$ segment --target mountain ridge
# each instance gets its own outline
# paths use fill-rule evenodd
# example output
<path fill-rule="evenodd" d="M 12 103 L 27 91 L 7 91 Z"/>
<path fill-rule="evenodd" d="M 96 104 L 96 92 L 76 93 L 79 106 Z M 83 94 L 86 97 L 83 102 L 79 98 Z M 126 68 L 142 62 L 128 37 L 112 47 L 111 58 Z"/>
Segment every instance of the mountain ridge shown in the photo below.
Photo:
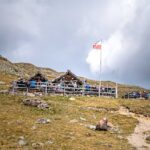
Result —
<path fill-rule="evenodd" d="M 49 68 L 39 67 L 31 63 L 27 63 L 23 62 L 19 63 L 14 63 L 9 60 L 6 58 L 0 55 L 0 79 L 3 83 L 3 81 L 7 83 L 7 87 L 13 80 L 17 80 L 20 76 L 21 77 L 28 79 L 31 75 L 32 76 L 39 71 L 43 74 L 50 80 L 54 79 L 63 74 L 65 72 L 59 72 L 53 69 Z M 119 95 L 122 95 L 126 93 L 126 92 L 137 91 L 149 91 L 149 90 L 139 86 L 132 85 L 120 84 L 118 82 L 118 89 Z M 93 85 L 99 85 L 99 81 L 89 79 L 84 77 L 80 77 L 78 76 L 81 80 L 86 79 L 88 83 L 89 83 Z M 116 86 L 116 83 L 111 81 L 102 81 L 102 85 L 105 86 Z"/>

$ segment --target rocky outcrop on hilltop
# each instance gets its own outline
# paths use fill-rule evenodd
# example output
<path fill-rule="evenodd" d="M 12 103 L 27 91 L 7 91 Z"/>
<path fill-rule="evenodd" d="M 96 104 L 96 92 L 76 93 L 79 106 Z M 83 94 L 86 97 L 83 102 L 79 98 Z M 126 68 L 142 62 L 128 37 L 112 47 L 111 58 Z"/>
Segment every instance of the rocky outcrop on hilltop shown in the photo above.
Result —
<path fill-rule="evenodd" d="M 10 74 L 17 75 L 21 75 L 22 73 L 20 69 L 15 65 L 5 58 L 1 56 L 0 57 L 0 72 L 4 72 Z"/>
<path fill-rule="evenodd" d="M 28 77 L 34 75 L 35 73 L 40 72 L 45 75 L 50 79 L 56 78 L 58 76 L 60 75 L 58 74 L 61 74 L 56 71 L 52 69 L 48 68 L 46 68 L 38 67 L 32 64 L 28 63 L 13 63 L 6 58 L 0 55 L 0 72 L 2 72 L 8 74 L 15 75 L 23 77 Z"/>

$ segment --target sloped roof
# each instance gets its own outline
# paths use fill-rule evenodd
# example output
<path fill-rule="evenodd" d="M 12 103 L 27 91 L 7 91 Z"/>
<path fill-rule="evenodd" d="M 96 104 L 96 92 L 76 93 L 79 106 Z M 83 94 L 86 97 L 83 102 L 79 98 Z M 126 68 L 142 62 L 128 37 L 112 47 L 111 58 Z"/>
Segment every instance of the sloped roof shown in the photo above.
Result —
<path fill-rule="evenodd" d="M 64 74 L 53 80 L 52 83 L 57 83 L 58 82 L 66 76 L 69 75 L 73 77 L 75 81 L 76 79 L 77 81 L 77 83 L 81 85 L 84 83 L 73 73 L 69 70 L 66 70 L 68 71 Z"/>
<path fill-rule="evenodd" d="M 49 80 L 42 74 L 42 73 L 38 71 L 34 76 L 30 77 L 29 81 L 32 80 L 38 80 L 39 79 L 43 81 L 44 82 Z"/>

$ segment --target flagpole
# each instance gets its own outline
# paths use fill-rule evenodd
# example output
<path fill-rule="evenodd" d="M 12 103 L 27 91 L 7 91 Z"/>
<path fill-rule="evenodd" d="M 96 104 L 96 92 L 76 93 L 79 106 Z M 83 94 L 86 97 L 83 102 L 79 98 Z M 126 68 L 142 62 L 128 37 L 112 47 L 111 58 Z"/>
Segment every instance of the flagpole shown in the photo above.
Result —
<path fill-rule="evenodd" d="M 100 92 L 101 94 L 101 79 L 102 65 L 102 39 L 101 41 L 100 54 L 100 63 L 99 61 L 100 65 L 99 76 L 99 98 L 101 96 Z"/>

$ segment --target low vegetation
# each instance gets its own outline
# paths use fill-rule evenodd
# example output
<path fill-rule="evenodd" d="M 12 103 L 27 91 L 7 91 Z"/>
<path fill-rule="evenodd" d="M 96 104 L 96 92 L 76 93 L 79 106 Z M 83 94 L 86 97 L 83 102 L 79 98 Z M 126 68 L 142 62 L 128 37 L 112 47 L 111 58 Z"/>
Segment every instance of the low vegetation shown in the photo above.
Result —
<path fill-rule="evenodd" d="M 0 123 L 1 121 L 0 130 L 0 149 L 6 150 L 11 149 L 21 150 L 26 148 L 30 149 L 34 149 L 34 143 L 43 143 L 38 145 L 40 149 L 46 150 L 50 149 L 54 150 L 58 149 L 65 150 L 106 150 L 110 149 L 113 150 L 121 149 L 122 150 L 135 150 L 128 142 L 126 138 L 129 135 L 133 132 L 135 127 L 138 122 L 137 120 L 131 117 L 124 116 L 117 113 L 112 113 L 117 110 L 118 110 L 120 106 L 124 106 L 137 113 L 150 114 L 150 103 L 147 101 L 137 100 L 139 101 L 131 100 L 120 100 L 100 98 L 88 97 L 76 97 L 75 100 L 70 100 L 69 97 L 57 96 L 50 96 L 41 98 L 49 104 L 50 108 L 49 110 L 40 110 L 35 107 L 32 107 L 23 105 L 22 100 L 27 97 L 20 96 L 16 96 L 0 94 Z M 102 117 L 107 117 L 109 121 L 114 125 L 115 129 L 111 131 L 95 131 L 87 127 L 89 125 L 95 125 Z M 37 124 L 36 121 L 40 118 L 46 118 L 50 119 L 50 123 L 46 124 Z M 27 142 L 24 146 L 20 146 L 18 143 L 20 137 L 24 137 Z M 100 108 L 98 109 L 90 109 L 88 108 Z"/>
<path fill-rule="evenodd" d="M 137 114 L 141 114 L 145 116 L 150 117 L 150 101 L 148 100 L 137 100 L 133 99 L 131 100 L 119 100 L 119 102 L 121 105 L 126 107 L 129 108 L 130 111 L 136 113 Z"/>

